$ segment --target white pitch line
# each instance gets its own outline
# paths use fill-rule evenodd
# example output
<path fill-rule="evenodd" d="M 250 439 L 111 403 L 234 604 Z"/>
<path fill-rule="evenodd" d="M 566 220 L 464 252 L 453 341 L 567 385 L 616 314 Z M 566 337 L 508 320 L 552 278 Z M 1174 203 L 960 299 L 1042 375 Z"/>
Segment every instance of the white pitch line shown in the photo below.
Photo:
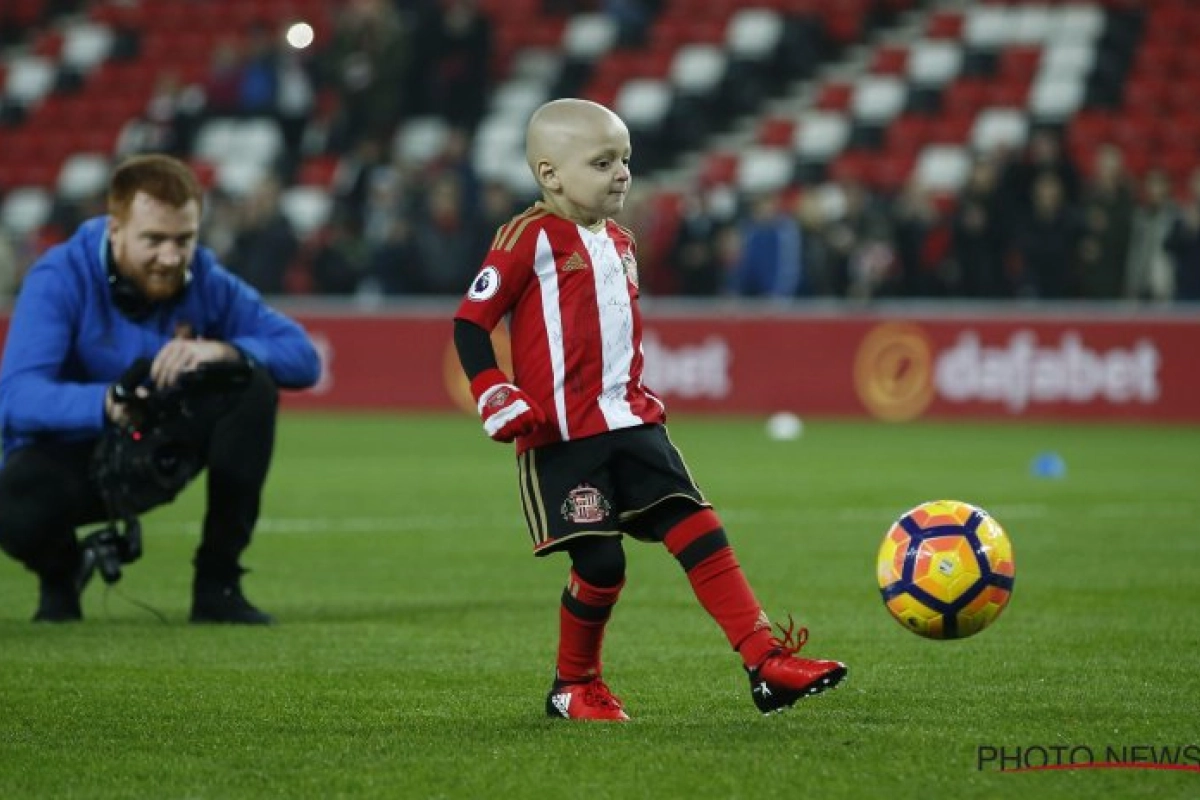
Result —
<path fill-rule="evenodd" d="M 519 517 L 509 514 L 498 513 L 487 515 L 434 515 L 394 517 L 358 517 L 336 518 L 327 517 L 295 518 L 267 517 L 260 519 L 255 532 L 274 534 L 321 534 L 338 533 L 355 534 L 404 533 L 471 528 L 490 528 L 520 525 Z M 893 520 L 906 509 L 882 507 L 847 507 L 830 510 L 822 508 L 766 511 L 760 509 L 718 508 L 719 515 L 733 524 L 809 521 L 826 525 L 831 522 L 846 523 L 876 523 Z M 1179 502 L 1173 503 L 1100 503 L 1075 514 L 1096 519 L 1115 518 L 1195 518 L 1200 515 L 1200 503 Z M 1015 504 L 986 509 L 1001 521 L 1046 519 L 1055 515 L 1051 504 Z M 199 521 L 165 521 L 148 525 L 157 533 L 199 535 Z"/>

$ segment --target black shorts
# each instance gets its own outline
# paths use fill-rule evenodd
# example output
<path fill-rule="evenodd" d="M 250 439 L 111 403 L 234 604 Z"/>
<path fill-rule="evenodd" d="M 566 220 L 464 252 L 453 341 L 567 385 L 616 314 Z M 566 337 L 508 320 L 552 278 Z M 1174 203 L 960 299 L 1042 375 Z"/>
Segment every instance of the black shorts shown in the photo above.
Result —
<path fill-rule="evenodd" d="M 710 507 L 662 425 L 649 425 L 622 429 L 583 439 L 552 444 L 527 451 L 518 456 L 518 474 L 523 507 L 535 555 L 545 555 L 582 536 L 619 536 L 624 534 L 651 541 L 663 532 L 650 530 L 644 523 L 652 510 L 675 498 L 697 507 Z"/>

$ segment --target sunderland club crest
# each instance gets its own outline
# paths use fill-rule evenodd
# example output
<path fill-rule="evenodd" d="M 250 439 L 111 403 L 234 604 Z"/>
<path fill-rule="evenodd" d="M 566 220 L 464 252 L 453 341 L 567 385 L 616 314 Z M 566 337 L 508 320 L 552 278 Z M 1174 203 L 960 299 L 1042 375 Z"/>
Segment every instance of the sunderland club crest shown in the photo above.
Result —
<path fill-rule="evenodd" d="M 566 521 L 576 524 L 587 524 L 600 522 L 607 518 L 610 512 L 610 506 L 608 502 L 598 489 L 587 484 L 581 484 L 569 492 L 561 507 L 562 516 Z"/>

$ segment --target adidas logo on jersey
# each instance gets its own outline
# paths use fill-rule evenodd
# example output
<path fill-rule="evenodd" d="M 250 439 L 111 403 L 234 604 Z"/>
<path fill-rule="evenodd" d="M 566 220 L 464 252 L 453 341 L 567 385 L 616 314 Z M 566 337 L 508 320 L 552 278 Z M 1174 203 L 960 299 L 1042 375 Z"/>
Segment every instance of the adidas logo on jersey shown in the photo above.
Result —
<path fill-rule="evenodd" d="M 563 264 L 561 270 L 565 272 L 584 270 L 588 268 L 587 262 L 580 256 L 578 252 L 572 252 L 571 254 Z"/>

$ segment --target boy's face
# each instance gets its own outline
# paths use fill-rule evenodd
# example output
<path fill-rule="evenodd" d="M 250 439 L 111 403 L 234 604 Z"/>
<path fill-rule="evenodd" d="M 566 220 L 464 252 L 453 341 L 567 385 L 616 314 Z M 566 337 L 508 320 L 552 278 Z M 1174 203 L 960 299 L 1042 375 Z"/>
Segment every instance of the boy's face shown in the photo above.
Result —
<path fill-rule="evenodd" d="M 631 149 L 629 131 L 616 117 L 602 117 L 594 120 L 597 124 L 576 127 L 571 148 L 563 155 L 557 168 L 560 196 L 567 212 L 575 219 L 590 223 L 614 216 L 621 211 L 631 185 L 630 161 Z"/>
<path fill-rule="evenodd" d="M 143 192 L 137 192 L 125 217 L 111 216 L 109 222 L 109 237 L 117 270 L 135 285 L 144 298 L 153 303 L 173 297 L 184 287 L 186 271 L 196 250 L 200 214 L 198 205 L 193 199 L 180 208 L 160 201 Z"/>

